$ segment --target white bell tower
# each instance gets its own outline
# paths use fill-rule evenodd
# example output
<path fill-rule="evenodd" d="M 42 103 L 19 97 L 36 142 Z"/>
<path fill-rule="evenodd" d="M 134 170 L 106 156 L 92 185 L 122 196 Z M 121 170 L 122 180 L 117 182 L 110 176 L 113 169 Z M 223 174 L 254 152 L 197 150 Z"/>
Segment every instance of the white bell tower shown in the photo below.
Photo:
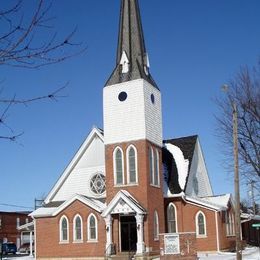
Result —
<path fill-rule="evenodd" d="M 103 103 L 104 129 L 105 145 L 140 140 L 147 140 L 155 144 L 160 147 L 162 146 L 162 123 L 161 100 L 161 94 L 149 71 L 149 62 L 145 47 L 143 32 L 140 19 L 140 14 L 138 5 L 136 1 L 122 1 L 119 35 L 117 54 L 117 60 L 116 67 L 106 84 L 103 91 Z"/>

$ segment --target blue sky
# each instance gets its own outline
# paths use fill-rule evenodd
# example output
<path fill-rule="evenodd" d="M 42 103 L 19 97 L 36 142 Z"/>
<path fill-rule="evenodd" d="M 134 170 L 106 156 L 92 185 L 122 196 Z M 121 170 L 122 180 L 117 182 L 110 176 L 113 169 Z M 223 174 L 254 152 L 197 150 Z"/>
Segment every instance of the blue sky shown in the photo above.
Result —
<path fill-rule="evenodd" d="M 69 81 L 69 86 L 64 92 L 68 97 L 55 102 L 42 101 L 26 106 L 15 106 L 9 111 L 8 124 L 18 132 L 24 132 L 18 143 L 0 141 L 0 170 L 1 176 L 0 201 L 0 210 L 23 210 L 20 208 L 3 206 L 1 203 L 33 207 L 35 198 L 39 198 L 47 194 L 94 125 L 102 128 L 102 89 L 114 67 L 117 40 L 120 0 L 115 0 L 66 0 L 54 2 L 49 16 L 55 16 L 53 32 L 57 31 L 61 37 L 67 34 L 77 26 L 75 40 L 84 42 L 88 48 L 86 52 L 63 63 L 35 70 L 27 70 L 1 66 L 1 77 L 5 95 L 16 95 L 22 98 L 47 93 Z M 257 63 L 260 53 L 260 0 L 140 0 L 141 11 L 146 44 L 150 60 L 152 74 L 162 92 L 163 112 L 163 133 L 165 139 L 197 134 L 199 135 L 212 185 L 216 195 L 233 191 L 232 177 L 225 172 L 219 141 L 216 135 L 216 123 L 214 118 L 217 108 L 213 101 L 214 97 L 222 95 L 220 87 L 234 76 L 241 66 L 246 64 L 251 66 Z M 33 10 L 33 0 L 26 1 L 28 14 Z M 242 193 L 245 194 L 246 187 L 242 186 Z M 38 41 L 44 40 L 41 34 Z"/>

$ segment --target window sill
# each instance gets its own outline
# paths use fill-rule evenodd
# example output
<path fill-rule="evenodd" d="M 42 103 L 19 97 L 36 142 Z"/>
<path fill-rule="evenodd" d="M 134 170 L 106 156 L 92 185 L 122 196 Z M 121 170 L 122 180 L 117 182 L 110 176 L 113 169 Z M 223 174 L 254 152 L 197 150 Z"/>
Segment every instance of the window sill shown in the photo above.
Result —
<path fill-rule="evenodd" d="M 235 234 L 231 234 L 233 235 L 226 235 L 227 238 L 231 238 L 235 237 Z"/>
<path fill-rule="evenodd" d="M 76 240 L 72 242 L 76 244 L 83 243 L 83 240 Z"/>
<path fill-rule="evenodd" d="M 98 240 L 88 240 L 87 243 L 98 243 Z"/>
<path fill-rule="evenodd" d="M 114 184 L 115 189 L 116 188 L 127 187 L 131 186 L 129 187 L 134 186 L 138 186 L 138 183 L 129 183 L 125 184 L 119 184 L 121 185 Z"/>
<path fill-rule="evenodd" d="M 196 238 L 207 238 L 207 235 L 196 235 Z"/>
<path fill-rule="evenodd" d="M 150 186 L 157 188 L 160 188 L 160 185 L 157 185 L 150 183 Z"/>
<path fill-rule="evenodd" d="M 69 241 L 59 241 L 59 244 L 69 244 Z"/>

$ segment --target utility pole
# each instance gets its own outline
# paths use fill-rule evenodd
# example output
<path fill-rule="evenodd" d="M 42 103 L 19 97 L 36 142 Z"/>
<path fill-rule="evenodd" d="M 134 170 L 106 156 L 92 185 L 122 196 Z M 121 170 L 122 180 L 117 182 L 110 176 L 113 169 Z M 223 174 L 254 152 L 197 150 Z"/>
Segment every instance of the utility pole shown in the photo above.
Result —
<path fill-rule="evenodd" d="M 256 207 L 254 193 L 254 185 L 255 181 L 253 180 L 250 181 L 251 194 L 252 204 L 253 213 L 255 216 L 256 212 Z"/>
<path fill-rule="evenodd" d="M 238 260 L 242 260 L 241 236 L 241 230 L 240 232 L 241 227 L 240 210 L 240 196 L 239 181 L 238 160 L 238 134 L 237 111 L 237 107 L 235 102 L 233 100 L 232 104 L 233 114 L 232 112 L 233 118 L 233 143 L 234 163 L 234 180 L 235 200 L 236 204 L 235 211 L 235 223 L 236 243 L 236 259 Z"/>

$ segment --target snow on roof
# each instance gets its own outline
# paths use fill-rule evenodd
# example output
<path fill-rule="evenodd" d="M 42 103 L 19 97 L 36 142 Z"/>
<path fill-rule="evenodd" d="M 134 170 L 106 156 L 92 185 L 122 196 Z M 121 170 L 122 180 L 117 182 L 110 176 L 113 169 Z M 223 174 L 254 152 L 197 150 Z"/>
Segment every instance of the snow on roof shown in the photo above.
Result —
<path fill-rule="evenodd" d="M 82 195 L 76 194 L 75 196 L 71 197 L 72 198 L 68 200 L 63 203 L 59 206 L 55 207 L 42 207 L 36 210 L 29 215 L 32 217 L 42 217 L 55 216 L 64 209 L 75 201 L 78 200 L 88 206 L 100 213 L 101 212 L 105 209 L 106 205 L 102 202 L 96 199 L 90 198 Z"/>
<path fill-rule="evenodd" d="M 178 177 L 179 184 L 181 189 L 184 190 L 188 174 L 189 164 L 189 160 L 184 158 L 183 152 L 182 152 L 180 148 L 174 145 L 169 143 L 165 143 L 165 146 L 167 150 L 171 153 L 176 163 L 177 168 L 178 172 Z"/>
<path fill-rule="evenodd" d="M 231 198 L 231 194 L 224 194 L 222 195 L 211 196 L 200 198 L 202 199 L 213 204 L 218 205 L 222 207 L 228 207 L 228 204 Z"/>
<path fill-rule="evenodd" d="M 51 216 L 53 213 L 57 208 L 55 207 L 50 207 L 48 208 L 43 207 L 39 208 L 34 211 L 30 214 L 28 215 L 34 218 L 35 217 L 44 217 Z"/>
<path fill-rule="evenodd" d="M 195 203 L 208 208 L 219 211 L 224 210 L 226 210 L 228 208 L 227 205 L 226 206 L 224 202 L 223 204 L 224 198 L 222 202 L 220 198 L 220 202 L 222 203 L 217 203 L 216 204 L 216 200 L 211 201 L 211 200 L 207 198 L 213 198 L 211 197 L 205 197 L 201 198 L 195 197 L 197 198 L 186 196 L 185 199 L 186 200 L 189 202 Z M 214 197 L 220 197 L 224 196 L 226 199 L 226 195 L 227 195 L 232 196 L 229 194 L 225 194 L 225 195 L 217 196 Z M 208 199 L 205 199 L 206 198 Z"/>

